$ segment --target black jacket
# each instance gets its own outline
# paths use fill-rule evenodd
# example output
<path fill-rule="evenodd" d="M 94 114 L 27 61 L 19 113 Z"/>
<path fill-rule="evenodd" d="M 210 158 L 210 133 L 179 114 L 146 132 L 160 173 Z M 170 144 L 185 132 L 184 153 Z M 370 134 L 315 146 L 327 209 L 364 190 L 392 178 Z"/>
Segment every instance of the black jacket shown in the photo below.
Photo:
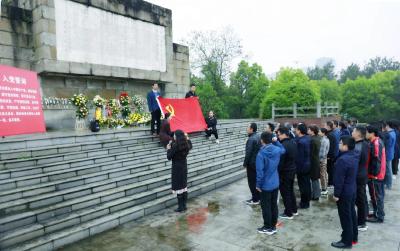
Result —
<path fill-rule="evenodd" d="M 312 180 L 316 180 L 320 178 L 320 162 L 319 155 L 321 143 L 321 139 L 320 137 L 315 135 L 311 137 L 310 152 L 310 176 Z"/>
<path fill-rule="evenodd" d="M 192 149 L 192 144 L 190 140 L 188 141 L 189 145 L 189 149 L 187 150 L 179 150 L 174 141 L 171 146 L 171 147 L 172 148 L 167 151 L 167 158 L 168 160 L 172 160 L 171 179 L 172 190 L 176 191 L 177 190 L 183 189 L 187 187 L 187 155 L 189 154 L 189 150 Z"/>
<path fill-rule="evenodd" d="M 244 162 L 243 166 L 247 167 L 256 168 L 256 158 L 259 150 L 261 146 L 260 137 L 260 136 L 256 131 L 255 133 L 249 134 L 249 137 L 246 143 L 246 150 Z"/>
<path fill-rule="evenodd" d="M 368 152 L 369 146 L 368 142 L 364 140 L 361 140 L 356 142 L 355 151 L 360 155 L 359 164 L 357 172 L 357 184 L 366 184 L 368 180 L 367 170 L 368 168 L 367 164 L 368 156 Z"/>
<path fill-rule="evenodd" d="M 191 91 L 190 91 L 186 93 L 185 98 L 196 97 L 197 97 L 196 93 Z"/>
<path fill-rule="evenodd" d="M 285 154 L 281 155 L 281 156 L 279 164 L 278 169 L 280 173 L 287 172 L 296 171 L 296 163 L 295 163 L 297 152 L 297 147 L 295 141 L 292 139 L 288 138 L 283 140 L 282 139 L 281 143 L 284 147 L 286 151 Z"/>
<path fill-rule="evenodd" d="M 327 137 L 329 139 L 330 145 L 329 151 L 327 157 L 331 159 L 335 159 L 337 150 L 336 148 L 337 144 L 335 135 L 333 130 L 328 132 Z"/>
<path fill-rule="evenodd" d="M 207 125 L 207 129 L 210 128 L 212 128 L 212 130 L 216 130 L 217 123 L 217 119 L 215 117 L 209 118 L 211 117 L 207 117 L 206 121 Z"/>

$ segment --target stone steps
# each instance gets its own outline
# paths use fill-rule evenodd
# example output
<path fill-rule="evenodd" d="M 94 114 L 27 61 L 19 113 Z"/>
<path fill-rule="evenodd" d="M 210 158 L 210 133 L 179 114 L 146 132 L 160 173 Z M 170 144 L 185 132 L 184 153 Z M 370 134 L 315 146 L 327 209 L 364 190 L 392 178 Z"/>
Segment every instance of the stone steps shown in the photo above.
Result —
<path fill-rule="evenodd" d="M 109 215 L 92 220 L 82 224 L 67 228 L 61 231 L 38 238 L 32 241 L 4 248 L 4 251 L 25 251 L 30 250 L 41 251 L 54 250 L 73 242 L 86 238 L 105 231 L 127 222 L 135 220 L 176 204 L 176 198 L 173 196 L 164 196 L 164 197 L 133 207 L 125 209 Z M 231 183 L 245 177 L 245 172 L 241 170 L 230 174 L 193 187 L 190 189 L 189 198 L 195 197 Z"/>
<path fill-rule="evenodd" d="M 165 150 L 159 146 L 154 137 L 148 135 L 148 129 L 125 130 L 92 135 L 88 133 L 67 135 L 53 135 L 53 137 L 34 137 L 31 142 L 23 137 L 6 141 L 10 148 L 25 145 L 21 150 L 5 150 L 0 139 L 0 157 L 0 250 L 53 250 L 72 242 L 98 233 L 172 205 L 176 204 L 176 197 L 170 194 L 170 176 L 171 162 L 167 161 Z M 189 196 L 193 197 L 239 179 L 245 176 L 242 165 L 246 135 L 245 130 L 250 121 L 243 120 L 220 123 L 219 130 L 221 141 L 218 145 L 207 140 L 202 132 L 190 136 L 194 147 L 188 157 L 188 178 Z M 258 121 L 259 127 L 263 128 L 267 121 Z M 49 144 L 58 141 L 57 145 Z M 27 157 L 21 158 L 25 153 Z"/>
<path fill-rule="evenodd" d="M 37 193 L 33 193 L 28 190 L 29 193 L 26 198 L 5 201 L 0 207 L 0 212 L 6 214 L 14 213 L 29 209 L 33 209 L 54 201 L 60 200 L 64 200 L 72 195 L 81 195 L 85 193 L 90 193 L 91 191 L 86 190 L 90 188 L 93 192 L 116 185 L 140 181 L 158 174 L 156 173 L 162 170 L 169 171 L 170 165 L 166 159 L 161 167 L 156 161 L 149 167 L 152 169 L 142 170 L 144 169 L 137 170 L 137 167 L 129 167 L 132 169 L 124 170 L 114 170 L 114 173 L 119 176 L 109 178 L 104 180 L 96 181 L 96 177 L 92 177 L 87 184 L 77 185 L 72 187 L 54 191 L 48 191 L 54 189 L 55 185 L 45 186 L 46 182 L 38 190 L 42 190 L 42 194 Z M 200 157 L 199 159 L 189 158 L 188 163 L 191 167 L 195 167 L 203 165 L 213 160 L 223 159 L 227 157 L 232 157 L 237 153 L 243 153 L 243 146 L 239 145 L 234 145 L 227 149 L 221 149 L 219 154 L 216 154 L 211 157 L 201 157 L 202 154 L 209 151 L 207 149 L 203 152 L 198 153 Z M 4 200 L 11 197 L 16 194 L 10 194 L 4 197 Z"/>
<path fill-rule="evenodd" d="M 43 193 L 55 191 L 58 191 L 72 187 L 85 185 L 96 181 L 100 181 L 108 179 L 113 179 L 111 174 L 121 171 L 130 170 L 130 174 L 145 171 L 148 169 L 147 165 L 155 163 L 156 166 L 159 162 L 154 162 L 154 158 L 153 161 L 149 161 L 146 166 L 141 167 L 140 165 L 135 167 L 134 169 L 129 169 L 132 167 L 125 167 L 114 169 L 107 170 L 90 174 L 64 179 L 54 181 L 50 182 L 42 183 L 36 185 L 24 186 L 19 188 L 7 190 L 0 192 L 0 202 L 7 202 L 13 200 L 20 199 L 31 196 L 33 194 L 37 195 Z M 233 141 L 234 137 L 230 136 L 232 137 L 226 138 L 218 145 L 214 144 L 210 144 L 195 146 L 197 150 L 196 153 L 201 153 L 209 151 L 214 151 L 216 154 L 227 151 L 223 148 L 234 142 Z M 189 164 L 192 159 L 194 160 L 199 155 L 189 154 Z M 240 140 L 236 143 L 240 144 Z M 162 154 L 165 155 L 165 152 Z"/>
<path fill-rule="evenodd" d="M 0 152 L 0 155 L 7 159 L 0 161 L 0 171 L 0 178 L 10 178 L 4 174 L 10 171 L 18 169 L 23 170 L 23 167 L 40 165 L 57 162 L 66 161 L 79 158 L 88 158 L 101 155 L 112 154 L 123 152 L 147 149 L 158 146 L 158 138 L 151 136 L 147 136 L 145 137 L 137 138 L 137 137 L 114 140 L 110 140 L 99 142 L 92 142 L 83 144 L 65 145 L 41 148 L 27 151 L 19 151 Z M 220 128 L 220 134 L 230 133 L 231 134 L 239 130 L 245 131 L 241 124 L 235 127 L 227 128 Z M 199 140 L 204 134 L 198 134 L 191 138 L 194 142 Z"/>
<path fill-rule="evenodd" d="M 25 226 L 16 230 L 5 233 L 1 239 L 0 237 L 1 248 L 4 248 L 14 244 L 29 240 L 45 234 L 50 234 L 58 231 L 78 224 L 82 224 L 95 218 L 103 217 L 110 214 L 117 213 L 122 210 L 133 207 L 154 200 L 167 196 L 170 197 L 170 185 L 164 185 L 164 186 L 153 188 L 133 195 L 129 195 L 109 201 L 101 201 L 94 207 L 85 208 L 62 215 L 60 217 L 45 221 L 40 224 L 34 224 Z M 236 163 L 235 168 L 227 167 L 211 171 L 193 178 L 189 178 L 188 185 L 191 188 L 202 184 L 211 180 L 214 180 L 232 173 L 243 171 L 241 165 Z"/>
<path fill-rule="evenodd" d="M 35 185 L 46 182 L 50 182 L 58 180 L 62 180 L 93 173 L 98 173 L 104 171 L 120 168 L 120 170 L 124 170 L 123 168 L 133 165 L 139 167 L 143 164 L 147 165 L 149 169 L 154 161 L 164 160 L 166 163 L 164 148 L 159 148 L 155 150 L 153 149 L 146 150 L 154 155 L 146 155 L 130 158 L 112 160 L 98 164 L 98 163 L 89 164 L 87 161 L 82 161 L 85 163 L 77 162 L 77 166 L 65 166 L 68 164 L 59 165 L 55 165 L 44 167 L 46 172 L 35 174 L 31 174 L 31 172 L 26 172 L 24 176 L 8 179 L 0 180 L 0 190 L 7 191 L 7 190 L 16 189 L 23 187 Z M 199 147 L 198 147 L 200 151 L 204 149 L 204 145 Z M 231 137 L 233 139 L 241 135 L 235 135 Z M 162 154 L 154 154 L 154 152 L 158 152 Z M 210 144 L 205 144 L 206 148 Z M 189 158 L 194 155 L 193 153 Z"/>

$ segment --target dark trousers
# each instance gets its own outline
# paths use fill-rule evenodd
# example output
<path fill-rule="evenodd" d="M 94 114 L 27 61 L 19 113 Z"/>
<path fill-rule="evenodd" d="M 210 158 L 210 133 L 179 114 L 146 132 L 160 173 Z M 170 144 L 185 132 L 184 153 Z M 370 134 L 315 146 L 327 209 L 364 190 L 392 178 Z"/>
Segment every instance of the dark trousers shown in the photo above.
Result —
<path fill-rule="evenodd" d="M 277 223 L 278 215 L 278 207 L 277 203 L 278 193 L 278 189 L 277 189 L 270 191 L 266 191 L 262 190 L 260 194 L 260 204 L 261 206 L 264 223 L 264 227 L 271 229 L 269 228 L 275 229 Z"/>
<path fill-rule="evenodd" d="M 361 182 L 357 183 L 356 201 L 355 203 L 357 207 L 357 224 L 360 226 L 365 225 L 367 216 L 368 216 L 368 204 L 366 192 L 366 186 L 365 182 Z"/>
<path fill-rule="evenodd" d="M 218 134 L 217 129 L 212 129 L 210 130 L 206 129 L 205 132 L 206 132 L 206 136 L 209 137 L 212 135 L 216 136 L 215 137 L 215 139 L 218 139 Z"/>
<path fill-rule="evenodd" d="M 279 173 L 280 181 L 280 187 L 279 187 L 285 208 L 284 212 L 287 216 L 291 216 L 295 213 L 297 213 L 297 208 L 296 199 L 294 191 L 294 187 L 295 171 L 290 171 L 288 172 L 283 172 Z"/>
<path fill-rule="evenodd" d="M 330 158 L 327 161 L 327 165 L 328 181 L 328 186 L 333 186 L 334 164 L 335 163 L 334 159 Z"/>
<path fill-rule="evenodd" d="M 304 208 L 308 208 L 310 206 L 311 194 L 311 185 L 310 174 L 308 173 L 297 173 L 298 184 L 301 196 L 300 207 Z"/>
<path fill-rule="evenodd" d="M 345 198 L 339 198 L 339 201 L 337 201 L 338 215 L 339 213 L 340 222 L 342 229 L 341 240 L 344 244 L 352 246 L 352 241 L 358 241 L 358 237 L 357 218 L 355 210 L 355 198 L 349 198 L 343 197 Z"/>
<path fill-rule="evenodd" d="M 249 188 L 251 192 L 252 196 L 252 200 L 255 202 L 257 202 L 260 200 L 259 197 L 259 193 L 256 189 L 256 168 L 254 167 L 247 167 L 247 176 Z"/>
<path fill-rule="evenodd" d="M 374 216 L 378 219 L 383 221 L 385 216 L 384 209 L 384 183 L 383 181 L 375 180 L 369 180 L 368 182 L 368 186 L 372 204 L 374 213 Z"/>
<path fill-rule="evenodd" d="M 395 157 L 392 161 L 392 169 L 393 175 L 397 175 L 398 173 L 399 158 L 397 158 Z"/>
<path fill-rule="evenodd" d="M 151 132 L 159 134 L 160 133 L 161 119 L 161 111 L 162 110 L 158 109 L 152 112 L 151 113 Z M 155 130 L 155 125 L 157 122 L 157 127 Z"/>

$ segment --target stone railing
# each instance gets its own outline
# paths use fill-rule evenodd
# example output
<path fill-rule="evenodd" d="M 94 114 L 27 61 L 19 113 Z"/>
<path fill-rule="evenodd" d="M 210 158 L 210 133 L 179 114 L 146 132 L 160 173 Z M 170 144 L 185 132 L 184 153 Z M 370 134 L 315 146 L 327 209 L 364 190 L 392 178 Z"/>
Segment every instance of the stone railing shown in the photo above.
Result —
<path fill-rule="evenodd" d="M 319 102 L 314 106 L 304 107 L 300 107 L 295 103 L 290 107 L 276 107 L 275 104 L 272 104 L 272 119 L 281 117 L 290 118 L 301 118 L 299 117 L 317 118 L 326 117 L 339 114 L 339 103 L 337 102 L 333 104 L 324 103 L 323 105 Z"/>

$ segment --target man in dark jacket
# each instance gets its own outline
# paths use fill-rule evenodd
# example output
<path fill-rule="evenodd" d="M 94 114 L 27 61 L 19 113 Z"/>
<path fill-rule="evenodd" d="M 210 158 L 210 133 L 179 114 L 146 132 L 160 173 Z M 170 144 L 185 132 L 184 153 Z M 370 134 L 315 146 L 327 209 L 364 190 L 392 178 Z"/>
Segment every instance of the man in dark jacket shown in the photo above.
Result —
<path fill-rule="evenodd" d="M 368 215 L 368 204 L 366 192 L 366 187 L 368 179 L 367 172 L 368 145 L 368 143 L 365 139 L 366 132 L 366 128 L 361 126 L 356 126 L 352 132 L 352 136 L 356 143 L 355 147 L 355 151 L 357 151 L 360 155 L 356 182 L 357 186 L 356 195 L 357 217 L 358 219 L 357 223 L 359 231 L 367 231 L 368 227 L 366 224 L 366 220 Z"/>
<path fill-rule="evenodd" d="M 328 186 L 332 186 L 333 184 L 333 178 L 334 166 L 336 155 L 336 150 L 338 146 L 338 142 L 337 142 L 335 133 L 333 130 L 333 123 L 334 122 L 328 121 L 325 128 L 327 129 L 327 136 L 329 140 L 330 146 L 329 151 L 327 157 L 327 162 L 328 182 Z"/>
<path fill-rule="evenodd" d="M 394 158 L 395 154 L 396 138 L 396 133 L 394 130 L 395 125 L 390 121 L 389 122 L 385 122 L 383 125 L 383 129 L 386 133 L 387 141 L 387 145 L 385 145 L 386 155 L 386 173 L 384 181 L 386 188 L 390 190 L 392 187 L 392 179 L 393 175 L 392 168 L 392 162 Z"/>
<path fill-rule="evenodd" d="M 288 128 L 284 127 L 280 127 L 277 131 L 277 134 L 280 142 L 285 149 L 285 154 L 281 156 L 278 168 L 279 174 L 279 187 L 285 208 L 284 213 L 280 215 L 280 218 L 289 219 L 293 219 L 293 215 L 298 215 L 297 210 L 296 199 L 294 191 L 294 183 L 296 171 L 296 166 L 295 161 L 297 153 L 297 148 L 296 144 L 293 139 L 290 138 L 290 132 Z"/>
<path fill-rule="evenodd" d="M 153 83 L 152 85 L 152 89 L 147 95 L 147 100 L 148 108 L 151 113 L 151 131 L 154 136 L 159 135 L 161 126 L 161 111 L 156 98 L 160 96 L 159 88 L 157 83 Z M 157 129 L 155 129 L 155 124 L 157 124 Z"/>
<path fill-rule="evenodd" d="M 299 208 L 303 209 L 307 209 L 310 205 L 311 195 L 311 191 L 310 168 L 310 146 L 311 142 L 310 138 L 307 134 L 307 126 L 304 124 L 299 124 L 296 129 L 296 134 L 297 152 L 296 161 L 297 176 L 299 188 L 301 196 L 301 200 L 300 203 Z"/>
<path fill-rule="evenodd" d="M 217 128 L 216 129 L 217 124 L 217 120 L 214 115 L 213 111 L 211 111 L 210 110 L 209 115 L 206 120 L 207 125 L 207 129 L 205 130 L 207 138 L 210 139 L 211 135 L 214 135 L 216 140 L 216 143 L 219 144 Z"/>
<path fill-rule="evenodd" d="M 310 172 L 310 176 L 312 185 L 311 199 L 315 201 L 318 201 L 320 196 L 321 196 L 321 188 L 319 178 L 320 180 L 320 161 L 319 156 L 321 144 L 321 139 L 319 136 L 319 128 L 315 125 L 311 125 L 308 130 L 308 134 L 311 136 L 310 161 L 311 168 Z"/>
<path fill-rule="evenodd" d="M 377 127 L 369 125 L 367 128 L 366 138 L 368 139 L 369 143 L 368 159 L 367 163 L 368 167 L 368 186 L 374 213 L 367 218 L 367 222 L 378 223 L 383 223 L 385 214 L 384 211 L 384 181 L 386 170 L 386 158 L 385 147 L 383 141 L 378 137 L 379 131 Z"/>
<path fill-rule="evenodd" d="M 355 140 L 349 135 L 341 137 L 339 148 L 341 153 L 335 163 L 334 184 L 334 195 L 333 199 L 336 201 L 341 225 L 342 229 L 341 240 L 337 242 L 333 242 L 331 245 L 336 248 L 347 249 L 351 248 L 353 243 L 357 243 L 358 239 L 357 218 L 355 210 L 356 184 L 356 179 L 359 162 L 359 152 L 354 151 L 355 145 Z"/>
<path fill-rule="evenodd" d="M 193 82 L 190 86 L 190 91 L 186 93 L 185 98 L 188 98 L 197 97 L 195 90 L 196 92 L 196 86 Z"/>
<path fill-rule="evenodd" d="M 257 132 L 257 123 L 251 123 L 247 129 L 248 137 L 246 144 L 245 157 L 243 166 L 246 168 L 249 188 L 252 194 L 252 198 L 246 201 L 246 204 L 251 205 L 259 205 L 259 193 L 256 189 L 256 158 L 259 150 L 261 146 L 260 136 Z"/>

